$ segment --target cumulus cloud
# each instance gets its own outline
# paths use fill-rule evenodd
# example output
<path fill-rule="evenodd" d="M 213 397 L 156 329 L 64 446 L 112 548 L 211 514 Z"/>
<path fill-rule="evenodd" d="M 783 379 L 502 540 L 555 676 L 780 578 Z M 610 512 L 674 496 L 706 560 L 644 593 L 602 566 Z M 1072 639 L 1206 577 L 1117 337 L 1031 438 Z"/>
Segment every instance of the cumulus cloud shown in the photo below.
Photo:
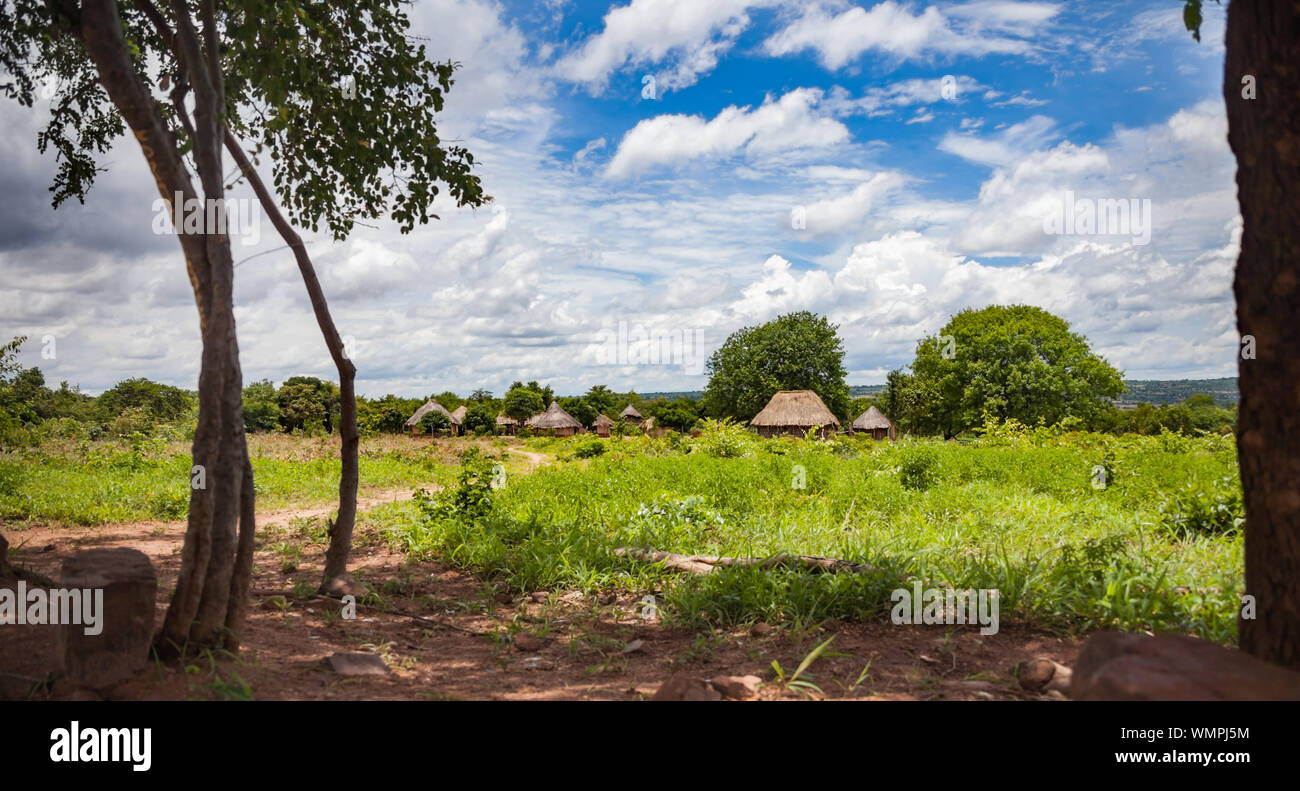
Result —
<path fill-rule="evenodd" d="M 1045 26 L 1059 10 L 1059 5 L 1043 3 L 977 2 L 941 10 L 934 5 L 915 12 L 911 6 L 887 0 L 866 9 L 856 5 L 816 4 L 806 8 L 784 28 L 767 39 L 762 46 L 772 56 L 784 56 L 812 50 L 826 69 L 838 70 L 852 63 L 868 52 L 876 52 L 901 60 L 915 60 L 933 56 L 981 56 L 991 54 L 1026 54 L 1033 50 L 1031 37 Z"/>
<path fill-rule="evenodd" d="M 823 95 L 819 89 L 798 88 L 775 100 L 769 97 L 758 108 L 729 106 L 709 121 L 698 115 L 660 115 L 640 122 L 622 138 L 605 174 L 613 178 L 629 177 L 658 166 L 680 167 L 693 160 L 704 158 L 724 158 L 739 154 L 761 154 L 805 148 L 825 148 L 847 141 L 850 133 L 842 123 L 819 112 L 818 105 Z"/>

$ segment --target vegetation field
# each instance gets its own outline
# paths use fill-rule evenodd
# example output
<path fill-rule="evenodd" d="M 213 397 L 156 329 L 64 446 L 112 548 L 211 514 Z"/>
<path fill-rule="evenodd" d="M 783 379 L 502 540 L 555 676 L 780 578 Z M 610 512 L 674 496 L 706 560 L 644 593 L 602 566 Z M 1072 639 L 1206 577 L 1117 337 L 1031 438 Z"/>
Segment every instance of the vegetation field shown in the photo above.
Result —
<path fill-rule="evenodd" d="M 493 476 L 490 463 L 469 456 L 454 487 L 374 515 L 391 541 L 416 557 L 442 559 L 486 574 L 516 590 L 622 588 L 654 596 L 665 617 L 680 625 L 700 629 L 761 620 L 795 622 L 887 618 L 891 590 L 920 579 L 929 587 L 996 589 L 1001 596 L 1001 621 L 1072 631 L 1104 627 L 1189 633 L 1229 644 L 1234 640 L 1242 583 L 1241 504 L 1231 437 L 1190 438 L 1168 432 L 1152 438 L 1024 429 L 1013 422 L 987 428 L 975 442 L 761 439 L 733 425 L 709 423 L 699 438 L 531 440 L 531 446 L 555 455 L 559 462 L 525 477 Z M 763 557 L 784 553 L 828 556 L 869 564 L 877 570 L 867 574 L 813 574 L 794 570 L 728 569 L 697 578 L 618 555 L 617 547 L 646 547 L 685 554 Z"/>
<path fill-rule="evenodd" d="M 52 440 L 0 454 L 0 518 L 11 520 L 40 519 L 83 525 L 155 519 L 182 519 L 187 515 L 191 480 L 190 443 L 178 437 L 137 435 L 127 440 Z M 327 503 L 337 499 L 340 470 L 337 436 L 306 437 L 276 434 L 252 434 L 249 439 L 259 509 Z M 360 453 L 361 495 L 387 490 L 437 486 L 448 480 L 457 461 L 456 450 L 444 444 L 397 435 L 379 435 L 363 438 Z"/>

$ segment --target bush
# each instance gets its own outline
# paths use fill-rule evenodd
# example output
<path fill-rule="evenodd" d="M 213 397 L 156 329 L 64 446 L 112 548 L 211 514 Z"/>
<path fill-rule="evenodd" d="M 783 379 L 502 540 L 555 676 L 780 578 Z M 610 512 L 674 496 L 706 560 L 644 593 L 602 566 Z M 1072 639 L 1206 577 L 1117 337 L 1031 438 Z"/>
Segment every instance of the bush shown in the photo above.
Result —
<path fill-rule="evenodd" d="M 920 446 L 904 450 L 899 470 L 899 481 L 906 488 L 918 491 L 924 491 L 930 488 L 937 480 L 938 457 L 933 448 Z"/>
<path fill-rule="evenodd" d="M 1165 501 L 1160 507 L 1161 523 L 1172 535 L 1178 538 L 1234 534 L 1245 521 L 1244 509 L 1240 492 L 1231 479 L 1226 478 L 1217 482 L 1213 490 L 1199 489 L 1192 484 L 1187 485 L 1173 497 Z"/>
<path fill-rule="evenodd" d="M 747 429 L 725 418 L 721 420 L 705 419 L 699 425 L 701 434 L 694 442 L 694 447 L 704 454 L 724 458 L 737 458 L 749 455 L 753 447 L 754 438 Z"/>
<path fill-rule="evenodd" d="M 605 453 L 606 449 L 606 443 L 599 439 L 590 439 L 580 443 L 575 452 L 575 457 L 584 459 L 597 457 Z"/>

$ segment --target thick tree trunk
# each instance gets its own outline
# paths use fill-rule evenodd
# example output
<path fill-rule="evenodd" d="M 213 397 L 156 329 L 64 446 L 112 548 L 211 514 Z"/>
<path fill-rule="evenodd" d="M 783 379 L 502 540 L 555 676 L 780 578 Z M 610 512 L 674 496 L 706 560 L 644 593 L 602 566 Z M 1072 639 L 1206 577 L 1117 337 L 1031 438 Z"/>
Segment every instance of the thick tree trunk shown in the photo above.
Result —
<path fill-rule="evenodd" d="M 343 341 L 332 319 L 324 293 L 302 240 L 281 212 L 233 134 L 227 130 L 224 134 L 225 145 L 238 166 L 247 178 L 272 223 L 293 252 L 307 291 L 317 321 L 339 375 L 340 382 L 341 416 L 339 430 L 341 445 L 341 472 L 338 513 L 330 528 L 330 541 L 325 558 L 325 566 L 320 592 L 336 596 L 347 591 L 346 570 L 354 530 L 359 479 L 359 434 L 357 423 L 355 388 L 355 366 L 347 356 Z"/>
<path fill-rule="evenodd" d="M 242 385 L 233 309 L 233 266 L 228 237 L 223 233 L 187 234 L 177 229 L 199 312 L 202 355 L 199 382 L 199 416 L 192 447 L 193 464 L 202 470 L 203 487 L 192 487 L 187 530 L 176 589 L 155 644 L 161 653 L 182 653 L 210 646 L 237 646 L 251 572 L 253 541 L 253 492 L 242 419 Z M 177 192 L 186 201 L 199 197 L 159 108 L 135 70 L 126 45 L 116 4 L 108 0 L 85 0 L 76 31 L 99 73 L 100 81 L 136 138 L 155 178 L 159 193 L 170 207 Z M 195 88 L 194 156 L 206 200 L 224 197 L 221 156 L 220 73 L 210 73 L 184 2 L 173 1 L 177 26 L 175 46 Z"/>
<path fill-rule="evenodd" d="M 1243 229 L 1234 286 L 1240 335 L 1254 338 L 1254 359 L 1243 353 L 1238 363 L 1241 398 L 1237 430 L 1240 474 L 1245 504 L 1245 593 L 1256 598 L 1255 617 L 1239 619 L 1240 646 L 1246 652 L 1278 664 L 1300 669 L 1300 444 L 1300 362 L 1295 335 L 1300 325 L 1300 204 L 1294 191 L 1300 180 L 1300 5 L 1288 0 L 1236 0 L 1228 5 L 1224 86 L 1231 147 L 1237 158 L 1237 182 Z M 1255 99 L 1243 97 L 1245 79 L 1253 84 Z"/>

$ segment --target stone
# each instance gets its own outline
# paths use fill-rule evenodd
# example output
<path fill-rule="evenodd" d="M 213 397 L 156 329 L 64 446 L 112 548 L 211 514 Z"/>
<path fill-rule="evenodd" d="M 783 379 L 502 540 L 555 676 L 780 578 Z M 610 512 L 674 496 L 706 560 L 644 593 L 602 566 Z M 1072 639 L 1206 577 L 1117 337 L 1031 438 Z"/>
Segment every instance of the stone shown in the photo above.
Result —
<path fill-rule="evenodd" d="M 1064 693 L 1069 691 L 1071 684 L 1072 672 L 1070 668 L 1059 664 L 1048 657 L 1039 656 L 1020 664 L 1017 673 L 1017 678 L 1021 687 L 1027 691 L 1040 692 L 1047 690 L 1056 690 Z"/>
<path fill-rule="evenodd" d="M 687 673 L 677 673 L 664 682 L 650 699 L 660 701 L 719 701 L 723 696 L 704 679 L 693 676 Z"/>
<path fill-rule="evenodd" d="M 762 682 L 760 677 L 753 675 L 746 675 L 742 676 L 722 676 L 711 679 L 710 683 L 712 687 L 724 697 L 739 700 L 749 699 L 755 697 Z"/>
<path fill-rule="evenodd" d="M 97 689 L 109 686 L 132 676 L 148 666 L 154 625 L 157 577 L 149 558 L 143 552 L 128 548 L 100 548 L 78 552 L 63 562 L 61 585 L 64 589 L 102 591 L 102 605 L 98 613 L 100 631 L 96 634 L 86 634 L 86 612 L 82 613 L 82 624 L 66 623 L 58 627 L 55 654 L 65 677 L 71 683 Z"/>
<path fill-rule="evenodd" d="M 1300 674 L 1232 649 L 1183 635 L 1161 635 L 1153 637 L 1134 633 L 1103 632 L 1092 635 L 1082 648 L 1074 668 L 1070 698 L 1081 700 L 1300 700 Z"/>
<path fill-rule="evenodd" d="M 387 675 L 389 671 L 382 657 L 374 654 L 354 653 L 336 653 L 323 660 L 326 667 L 339 675 L 350 676 L 380 676 Z"/>
<path fill-rule="evenodd" d="M 634 639 L 625 645 L 625 646 L 620 652 L 623 656 L 641 651 L 645 644 L 643 639 Z"/>
<path fill-rule="evenodd" d="M 337 576 L 322 584 L 318 590 L 318 594 L 340 599 L 344 596 L 349 595 L 359 598 L 368 592 L 366 586 L 345 576 Z"/>
<path fill-rule="evenodd" d="M 524 632 L 519 632 L 514 635 L 512 641 L 516 650 L 523 652 L 535 652 L 540 650 L 546 646 L 547 642 L 546 640 Z"/>
<path fill-rule="evenodd" d="M 773 627 L 767 623 L 759 621 L 753 625 L 750 630 L 750 635 L 754 637 L 761 637 L 773 632 Z"/>

